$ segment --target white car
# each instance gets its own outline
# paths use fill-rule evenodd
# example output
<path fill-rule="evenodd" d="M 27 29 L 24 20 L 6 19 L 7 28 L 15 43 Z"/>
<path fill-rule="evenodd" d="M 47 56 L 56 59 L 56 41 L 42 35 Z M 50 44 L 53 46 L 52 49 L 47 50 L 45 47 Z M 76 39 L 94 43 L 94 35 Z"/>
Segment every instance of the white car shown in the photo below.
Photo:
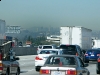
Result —
<path fill-rule="evenodd" d="M 39 45 L 37 49 L 37 54 L 39 54 L 39 52 L 43 49 L 56 49 L 58 47 L 55 45 Z"/>
<path fill-rule="evenodd" d="M 42 49 L 39 54 L 35 57 L 35 67 L 36 71 L 39 71 L 40 69 L 44 64 L 47 58 L 51 55 L 61 55 L 62 53 L 63 52 L 59 49 Z"/>

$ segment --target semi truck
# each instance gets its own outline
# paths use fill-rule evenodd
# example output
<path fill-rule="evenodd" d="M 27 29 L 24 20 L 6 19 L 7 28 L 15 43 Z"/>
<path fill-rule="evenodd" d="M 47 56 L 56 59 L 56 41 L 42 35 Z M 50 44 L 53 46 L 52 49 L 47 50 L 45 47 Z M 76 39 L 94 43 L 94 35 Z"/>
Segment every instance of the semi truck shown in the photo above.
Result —
<path fill-rule="evenodd" d="M 68 26 L 64 27 L 60 27 L 60 44 L 64 44 L 69 45 L 69 44 L 74 45 L 79 45 L 82 50 L 85 50 L 93 48 L 92 47 L 92 37 L 91 39 L 92 35 L 92 30 L 84 27 L 78 26 Z"/>

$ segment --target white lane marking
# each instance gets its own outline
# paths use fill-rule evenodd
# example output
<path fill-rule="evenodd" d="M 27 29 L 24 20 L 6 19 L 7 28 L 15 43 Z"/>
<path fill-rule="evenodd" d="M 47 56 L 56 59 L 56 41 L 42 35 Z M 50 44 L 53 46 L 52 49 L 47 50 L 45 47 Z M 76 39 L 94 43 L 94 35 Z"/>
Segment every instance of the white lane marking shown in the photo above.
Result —
<path fill-rule="evenodd" d="M 30 69 L 32 70 L 28 70 L 28 72 L 31 71 L 36 70 L 34 69 Z"/>

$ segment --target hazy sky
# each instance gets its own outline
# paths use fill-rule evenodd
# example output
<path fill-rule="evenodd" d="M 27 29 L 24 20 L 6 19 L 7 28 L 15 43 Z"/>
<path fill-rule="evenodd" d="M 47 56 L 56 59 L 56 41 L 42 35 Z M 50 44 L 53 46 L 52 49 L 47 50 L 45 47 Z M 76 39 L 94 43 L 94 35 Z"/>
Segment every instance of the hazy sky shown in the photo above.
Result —
<path fill-rule="evenodd" d="M 97 29 L 98 31 L 100 28 L 100 0 L 1 0 L 0 5 L 0 19 L 1 19 L 5 20 L 7 25 L 17 25 L 27 28 L 31 28 L 35 26 L 52 26 L 50 27 L 56 26 L 54 27 L 59 26 L 81 26 L 89 28 L 95 30 Z"/>

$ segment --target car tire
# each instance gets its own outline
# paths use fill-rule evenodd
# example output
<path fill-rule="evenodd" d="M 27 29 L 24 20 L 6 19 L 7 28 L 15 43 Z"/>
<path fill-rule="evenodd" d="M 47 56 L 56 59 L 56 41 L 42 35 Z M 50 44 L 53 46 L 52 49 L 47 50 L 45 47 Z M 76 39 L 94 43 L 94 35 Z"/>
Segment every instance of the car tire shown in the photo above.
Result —
<path fill-rule="evenodd" d="M 83 61 L 86 63 L 89 63 L 89 61 L 87 60 Z"/>
<path fill-rule="evenodd" d="M 100 70 L 96 70 L 96 73 L 99 74 L 100 74 Z"/>
<path fill-rule="evenodd" d="M 40 69 L 36 67 L 35 69 L 38 73 Z"/>

